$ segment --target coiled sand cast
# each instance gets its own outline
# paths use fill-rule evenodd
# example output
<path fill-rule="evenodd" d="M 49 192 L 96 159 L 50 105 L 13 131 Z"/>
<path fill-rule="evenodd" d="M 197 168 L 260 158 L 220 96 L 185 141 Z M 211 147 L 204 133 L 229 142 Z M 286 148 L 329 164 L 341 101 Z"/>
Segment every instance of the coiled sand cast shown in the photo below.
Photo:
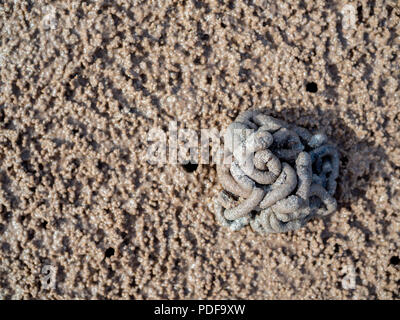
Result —
<path fill-rule="evenodd" d="M 339 171 L 339 155 L 337 149 L 332 145 L 328 144 L 327 136 L 322 133 L 311 134 L 307 129 L 292 125 L 267 115 L 257 110 L 248 110 L 239 115 L 236 119 L 227 129 L 224 135 L 225 150 L 220 150 L 217 168 L 218 178 L 224 189 L 219 195 L 215 202 L 216 219 L 223 225 L 233 230 L 239 230 L 247 225 L 251 226 L 254 231 L 265 234 L 297 230 L 312 218 L 326 216 L 336 211 L 337 205 L 334 195 L 336 188 L 336 181 Z"/>

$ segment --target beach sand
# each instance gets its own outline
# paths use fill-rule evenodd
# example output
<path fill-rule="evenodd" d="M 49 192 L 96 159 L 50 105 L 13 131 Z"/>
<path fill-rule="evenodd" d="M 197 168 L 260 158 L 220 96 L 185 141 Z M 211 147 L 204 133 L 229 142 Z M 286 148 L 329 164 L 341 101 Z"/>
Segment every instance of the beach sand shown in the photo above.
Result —
<path fill-rule="evenodd" d="M 397 1 L 195 1 L 137 1 L 135 7 L 124 1 L 0 1 L 0 299 L 399 299 L 400 277 L 400 7 Z M 168 163 L 149 164 L 146 160 L 149 130 L 157 127 L 167 133 L 172 121 L 180 129 L 225 129 L 242 110 L 264 107 L 274 116 L 310 129 L 322 129 L 339 148 L 341 160 L 337 191 L 338 211 L 325 219 L 314 220 L 298 231 L 284 234 L 256 235 L 249 226 L 235 233 L 218 225 L 214 218 L 213 199 L 221 189 L 213 163 L 189 167 Z"/>

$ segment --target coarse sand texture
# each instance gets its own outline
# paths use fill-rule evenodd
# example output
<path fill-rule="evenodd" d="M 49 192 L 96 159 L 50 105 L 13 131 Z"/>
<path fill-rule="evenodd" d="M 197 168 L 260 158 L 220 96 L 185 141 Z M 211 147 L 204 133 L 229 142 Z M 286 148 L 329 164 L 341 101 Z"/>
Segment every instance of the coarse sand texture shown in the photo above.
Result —
<path fill-rule="evenodd" d="M 2 0 L 0 4 L 0 299 L 354 299 L 400 299 L 400 4 L 395 0 L 291 1 L 254 0 L 250 1 L 134 1 L 120 0 L 22 1 Z M 311 219 L 296 231 L 258 234 L 249 225 L 237 231 L 222 225 L 216 216 L 214 201 L 223 190 L 215 161 L 208 164 L 150 163 L 146 158 L 153 143 L 147 139 L 152 128 L 165 132 L 168 139 L 171 127 L 196 131 L 214 128 L 222 132 L 247 110 L 264 110 L 268 116 L 312 133 L 323 132 L 337 150 L 339 162 L 336 190 L 328 195 L 336 201 L 334 213 L 319 219 Z M 329 175 L 335 172 L 333 155 L 329 165 L 322 165 L 313 181 L 329 192 Z M 305 149 L 298 162 L 299 175 L 305 177 L 313 148 L 299 138 Z M 297 200 L 279 207 L 282 212 L 301 203 Z M 296 159 L 281 161 L 283 171 L 286 163 L 296 170 Z M 259 230 L 269 231 L 268 221 L 260 219 Z M 301 147 L 294 137 L 286 151 Z M 283 142 L 288 133 L 283 130 L 274 137 Z M 272 144 L 268 149 L 279 158 L 283 156 Z M 309 197 L 314 206 L 325 199 Z M 305 195 L 294 189 L 291 195 L 301 198 Z M 278 220 L 271 227 L 282 227 L 284 220 Z M 235 210 L 230 217 L 241 215 Z"/>

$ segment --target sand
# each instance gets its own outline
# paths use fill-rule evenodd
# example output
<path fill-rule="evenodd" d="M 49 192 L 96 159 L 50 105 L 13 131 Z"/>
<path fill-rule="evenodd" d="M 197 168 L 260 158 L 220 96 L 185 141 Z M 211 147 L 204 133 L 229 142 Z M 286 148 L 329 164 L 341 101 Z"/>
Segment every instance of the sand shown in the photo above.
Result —
<path fill-rule="evenodd" d="M 0 10 L 0 299 L 399 299 L 400 281 L 400 73 L 399 62 L 400 8 L 397 1 L 176 1 L 135 1 L 135 6 L 125 1 L 1 1 Z M 267 108 L 272 115 L 311 129 L 322 129 L 337 144 L 341 157 L 340 174 L 336 195 L 338 211 L 326 219 L 313 220 L 296 232 L 259 236 L 248 227 L 234 233 L 216 224 L 211 200 L 221 191 L 214 164 L 201 164 L 190 173 L 180 164 L 150 164 L 144 159 L 148 148 L 147 135 L 152 128 L 168 129 L 170 121 L 176 121 L 179 129 L 226 128 L 240 112 L 251 108 Z"/>

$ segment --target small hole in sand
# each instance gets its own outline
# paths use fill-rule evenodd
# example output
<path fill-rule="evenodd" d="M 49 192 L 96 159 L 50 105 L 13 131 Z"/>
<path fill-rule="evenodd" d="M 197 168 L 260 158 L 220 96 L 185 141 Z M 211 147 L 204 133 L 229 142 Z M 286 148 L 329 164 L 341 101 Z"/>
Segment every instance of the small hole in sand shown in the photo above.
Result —
<path fill-rule="evenodd" d="M 318 88 L 316 83 L 314 82 L 310 82 L 306 84 L 306 91 L 314 93 L 318 91 Z"/>
<path fill-rule="evenodd" d="M 105 256 L 109 258 L 109 257 L 113 256 L 115 251 L 114 248 L 111 247 L 107 249 L 105 253 Z"/>
<path fill-rule="evenodd" d="M 182 165 L 182 166 L 186 172 L 191 173 L 195 171 L 197 169 L 198 165 L 199 164 L 187 163 L 189 164 Z"/>
<path fill-rule="evenodd" d="M 209 39 L 209 35 L 207 34 L 203 34 L 200 36 L 201 40 L 206 41 L 210 40 Z"/>
<path fill-rule="evenodd" d="M 390 264 L 395 265 L 399 265 L 400 262 L 400 258 L 396 256 L 392 256 L 390 260 Z"/>

